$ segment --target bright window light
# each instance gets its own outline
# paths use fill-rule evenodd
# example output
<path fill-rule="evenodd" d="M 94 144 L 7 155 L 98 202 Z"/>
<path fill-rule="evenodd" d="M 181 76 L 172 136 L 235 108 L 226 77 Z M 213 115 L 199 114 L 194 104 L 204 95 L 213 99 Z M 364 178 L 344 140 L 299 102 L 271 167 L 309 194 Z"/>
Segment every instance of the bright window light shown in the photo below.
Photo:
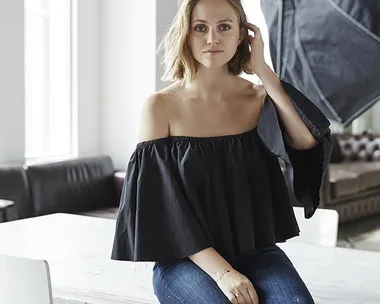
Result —
<path fill-rule="evenodd" d="M 67 156 L 72 154 L 72 136 L 71 65 L 71 0 L 25 0 L 25 108 L 26 148 L 25 155 L 26 159 L 36 159 Z"/>

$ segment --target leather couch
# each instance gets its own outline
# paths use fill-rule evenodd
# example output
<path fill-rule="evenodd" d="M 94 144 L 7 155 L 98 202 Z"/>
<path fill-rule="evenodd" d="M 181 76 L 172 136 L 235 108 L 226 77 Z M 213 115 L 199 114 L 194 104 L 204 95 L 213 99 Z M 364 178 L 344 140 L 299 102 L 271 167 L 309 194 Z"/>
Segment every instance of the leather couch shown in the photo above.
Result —
<path fill-rule="evenodd" d="M 12 220 L 25 218 L 59 212 L 82 214 L 109 217 L 114 217 L 117 211 L 124 179 L 118 175 L 109 156 L 98 156 L 96 157 L 82 158 L 27 166 L 23 164 L 15 165 L 0 165 L 0 199 L 9 200 L 15 202 L 14 207 L 6 211 L 8 220 Z"/>
<path fill-rule="evenodd" d="M 14 164 L 10 165 L 0 165 L 0 199 L 3 199 L 12 201 L 16 204 L 7 210 L 2 212 L 7 212 L 7 216 L 8 220 L 30 217 L 33 213 L 33 209 L 32 204 L 30 199 L 29 188 L 27 177 L 25 169 L 23 165 Z M 4 221 L 3 217 L 1 217 L 0 222 Z"/>
<path fill-rule="evenodd" d="M 359 135 L 355 135 L 348 133 L 332 135 L 334 146 L 328 171 L 325 177 L 321 191 L 321 206 L 325 208 L 338 210 L 339 216 L 339 222 L 344 223 L 379 213 L 380 213 L 380 135 L 370 132 L 365 132 Z"/>

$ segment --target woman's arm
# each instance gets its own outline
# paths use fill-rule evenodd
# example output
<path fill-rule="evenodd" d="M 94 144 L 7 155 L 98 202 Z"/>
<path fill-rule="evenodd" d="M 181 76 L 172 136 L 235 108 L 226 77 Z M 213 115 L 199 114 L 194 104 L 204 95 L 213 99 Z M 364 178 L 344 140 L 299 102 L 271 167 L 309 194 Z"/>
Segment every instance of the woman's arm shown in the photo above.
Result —
<path fill-rule="evenodd" d="M 254 36 L 248 35 L 248 38 L 251 45 L 251 50 L 249 59 L 246 64 L 246 68 L 256 74 L 261 80 L 264 86 L 265 90 L 272 99 L 276 107 L 285 130 L 285 140 L 293 149 L 302 150 L 310 149 L 318 144 L 318 143 L 303 122 L 294 108 L 292 103 L 289 97 L 285 91 L 279 78 L 265 62 L 264 53 L 264 44 L 261 32 L 259 28 L 251 23 L 246 23 L 245 28 L 254 32 Z"/>
<path fill-rule="evenodd" d="M 227 270 L 232 270 L 233 268 L 214 248 L 210 247 L 189 256 L 189 259 L 197 265 L 204 271 L 216 282 L 219 280 L 222 275 L 226 273 Z"/>
<path fill-rule="evenodd" d="M 210 247 L 188 257 L 213 279 L 217 284 L 220 289 L 230 301 L 233 304 L 242 303 L 241 300 L 248 304 L 259 304 L 257 293 L 251 281 L 245 276 L 236 270 L 215 250 L 211 247 Z"/>
<path fill-rule="evenodd" d="M 271 69 L 268 65 L 265 65 L 256 73 L 261 80 L 264 86 L 265 90 L 272 99 L 276 107 L 285 130 L 287 143 L 293 148 L 299 150 L 304 150 L 309 149 L 317 145 L 318 143 L 312 135 L 296 111 L 288 95 L 285 91 L 278 76 Z"/>

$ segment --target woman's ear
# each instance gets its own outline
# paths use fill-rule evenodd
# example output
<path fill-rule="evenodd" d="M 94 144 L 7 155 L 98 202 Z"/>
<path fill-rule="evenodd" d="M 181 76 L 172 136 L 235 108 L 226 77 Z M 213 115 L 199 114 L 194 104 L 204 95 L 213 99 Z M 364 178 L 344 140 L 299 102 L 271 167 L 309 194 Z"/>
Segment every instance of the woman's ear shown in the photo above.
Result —
<path fill-rule="evenodd" d="M 248 34 L 247 29 L 243 27 L 240 30 L 238 43 L 239 45 L 244 41 Z"/>

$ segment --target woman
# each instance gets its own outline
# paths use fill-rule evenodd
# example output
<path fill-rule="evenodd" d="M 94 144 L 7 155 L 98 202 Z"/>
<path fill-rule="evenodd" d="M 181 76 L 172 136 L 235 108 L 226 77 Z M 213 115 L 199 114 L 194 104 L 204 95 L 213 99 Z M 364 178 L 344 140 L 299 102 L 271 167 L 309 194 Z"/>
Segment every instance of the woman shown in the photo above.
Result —
<path fill-rule="evenodd" d="M 319 203 L 318 191 L 329 155 L 329 123 L 310 101 L 292 86 L 280 80 L 264 61 L 262 37 L 258 28 L 248 22 L 239 0 L 184 0 L 173 23 L 164 39 L 166 71 L 165 77 L 175 82 L 163 90 L 152 95 L 144 104 L 139 142 L 129 162 L 117 220 L 112 259 L 132 261 L 155 261 L 153 272 L 153 288 L 160 303 L 314 303 L 311 295 L 290 261 L 276 244 L 299 234 L 298 228 L 278 159 L 284 159 L 292 182 L 294 168 L 294 192 L 300 202 L 305 204 L 305 216 L 310 217 Z M 264 85 L 255 85 L 239 77 L 242 71 L 257 74 Z M 254 36 L 248 34 L 250 29 Z"/>

